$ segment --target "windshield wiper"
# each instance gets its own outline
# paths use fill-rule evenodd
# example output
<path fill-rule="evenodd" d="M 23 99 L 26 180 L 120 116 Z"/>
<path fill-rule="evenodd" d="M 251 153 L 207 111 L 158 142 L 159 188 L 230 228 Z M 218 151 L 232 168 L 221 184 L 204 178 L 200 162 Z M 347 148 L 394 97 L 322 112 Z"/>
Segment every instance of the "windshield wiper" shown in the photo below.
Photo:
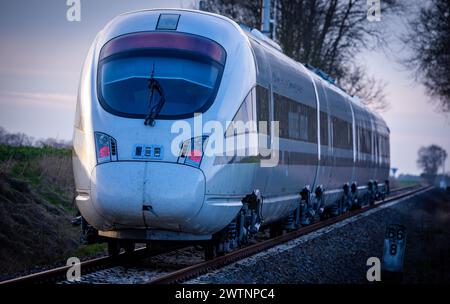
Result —
<path fill-rule="evenodd" d="M 164 96 L 164 92 L 162 87 L 158 80 L 154 78 L 154 66 L 153 64 L 153 68 L 149 82 L 148 88 L 152 91 L 151 92 L 149 103 L 149 106 L 151 106 L 153 99 L 154 92 L 156 91 L 160 97 L 157 103 L 152 107 L 151 107 L 150 111 L 146 117 L 144 123 L 146 125 L 154 126 L 155 124 L 155 119 L 156 117 L 160 112 L 166 101 Z"/>

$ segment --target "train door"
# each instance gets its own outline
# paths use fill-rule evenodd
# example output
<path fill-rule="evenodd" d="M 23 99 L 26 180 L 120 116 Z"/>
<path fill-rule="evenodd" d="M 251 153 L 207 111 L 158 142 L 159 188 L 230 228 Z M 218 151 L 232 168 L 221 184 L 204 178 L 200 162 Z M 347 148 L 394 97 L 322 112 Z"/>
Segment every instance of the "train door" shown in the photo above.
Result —
<path fill-rule="evenodd" d="M 351 131 L 353 135 L 352 138 L 353 158 L 353 162 L 352 169 L 351 178 L 349 182 L 351 183 L 355 181 L 356 181 L 357 173 L 357 166 L 356 162 L 357 156 L 357 145 L 356 140 L 357 142 L 356 125 L 356 115 L 354 105 L 353 105 L 351 100 L 348 100 L 351 109 L 352 117 L 352 129 Z"/>
<path fill-rule="evenodd" d="M 265 87 L 261 85 L 257 85 L 255 92 L 256 92 L 256 113 L 258 128 L 258 146 L 260 150 L 260 154 L 264 150 L 270 150 L 272 146 L 271 142 L 272 138 L 271 133 L 271 123 L 273 120 L 272 114 L 273 104 L 270 89 Z M 259 166 L 256 170 L 255 181 L 255 189 L 259 189 L 263 194 L 267 194 L 267 184 L 269 175 L 272 168 Z M 265 156 L 260 156 L 261 158 L 265 158 Z"/>
<path fill-rule="evenodd" d="M 331 137 L 332 141 L 333 168 L 331 171 L 331 184 L 333 189 L 341 189 L 344 184 L 351 181 L 354 163 L 353 144 L 353 118 L 350 103 L 341 93 L 330 88 L 325 88 L 328 102 L 331 114 L 330 117 L 331 126 L 330 130 L 332 135 Z"/>
<path fill-rule="evenodd" d="M 261 47 L 259 43 L 253 40 L 250 40 L 255 61 L 256 69 L 256 81 L 257 83 L 255 91 L 256 95 L 256 114 L 258 126 L 258 133 L 266 133 L 261 136 L 258 136 L 258 145 L 271 149 L 271 141 L 274 137 L 270 136 L 272 131 L 270 127 L 273 120 L 273 104 L 271 90 L 271 68 L 265 51 L 263 47 Z M 263 195 L 268 195 L 268 189 L 267 185 L 270 173 L 273 168 L 259 166 L 255 169 L 254 188 L 260 190 Z M 260 123 L 264 123 L 265 121 L 267 128 L 265 132 L 261 128 Z"/>
<path fill-rule="evenodd" d="M 314 188 L 321 185 L 326 189 L 328 189 L 330 185 L 331 179 L 331 171 L 333 166 L 334 160 L 332 150 L 330 135 L 329 106 L 327 98 L 322 84 L 320 81 L 316 81 L 316 86 L 318 97 L 319 108 L 318 119 L 319 132 L 320 144 L 320 158 L 315 179 Z"/>

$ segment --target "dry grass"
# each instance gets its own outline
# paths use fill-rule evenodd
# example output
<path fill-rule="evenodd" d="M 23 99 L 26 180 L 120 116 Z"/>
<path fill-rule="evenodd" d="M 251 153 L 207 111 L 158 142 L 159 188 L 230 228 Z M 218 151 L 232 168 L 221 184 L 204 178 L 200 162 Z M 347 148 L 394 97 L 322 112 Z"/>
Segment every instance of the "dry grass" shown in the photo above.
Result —
<path fill-rule="evenodd" d="M 33 266 L 52 263 L 72 253 L 78 248 L 79 228 L 71 226 L 70 221 L 75 212 L 72 200 L 74 193 L 74 185 L 70 150 L 65 149 L 0 146 L 0 276 L 17 271 L 27 271 Z"/>

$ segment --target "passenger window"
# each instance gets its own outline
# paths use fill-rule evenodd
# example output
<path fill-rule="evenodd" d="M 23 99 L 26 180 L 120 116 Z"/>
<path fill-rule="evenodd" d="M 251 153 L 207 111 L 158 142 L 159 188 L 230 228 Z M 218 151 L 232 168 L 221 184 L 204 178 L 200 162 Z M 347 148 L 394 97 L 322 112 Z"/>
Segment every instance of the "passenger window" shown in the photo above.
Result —
<path fill-rule="evenodd" d="M 260 140 L 266 140 L 265 147 L 270 148 L 271 125 L 270 110 L 270 92 L 268 89 L 258 85 L 256 88 L 256 106 L 257 116 L 258 126 L 257 124 L 258 132 L 262 135 L 266 135 L 265 139 L 260 138 Z M 261 129 L 262 125 L 259 125 L 264 123 L 266 124 L 266 130 Z"/>
<path fill-rule="evenodd" d="M 327 113 L 321 111 L 320 114 L 320 133 L 321 133 L 320 137 L 321 141 L 321 145 L 328 145 L 328 117 Z"/>
<path fill-rule="evenodd" d="M 254 93 L 252 89 L 248 94 L 244 100 L 232 121 L 228 127 L 225 136 L 228 137 L 241 134 L 255 133 L 257 129 L 256 127 L 256 123 L 254 115 L 254 103 L 253 99 Z"/>
<path fill-rule="evenodd" d="M 269 90 L 261 86 L 257 86 L 256 89 L 256 98 L 257 118 L 258 122 L 267 122 L 267 129 L 268 127 L 267 133 L 270 135 L 270 102 Z"/>
<path fill-rule="evenodd" d="M 317 126 L 316 109 L 314 108 L 283 96 L 274 93 L 275 103 L 275 120 L 279 121 L 280 129 L 280 137 L 289 139 L 305 141 L 306 142 L 317 143 Z"/>
<path fill-rule="evenodd" d="M 353 148 L 353 138 L 352 125 L 351 123 L 337 117 L 333 117 L 332 119 L 333 137 L 333 146 L 337 148 L 352 150 Z"/>

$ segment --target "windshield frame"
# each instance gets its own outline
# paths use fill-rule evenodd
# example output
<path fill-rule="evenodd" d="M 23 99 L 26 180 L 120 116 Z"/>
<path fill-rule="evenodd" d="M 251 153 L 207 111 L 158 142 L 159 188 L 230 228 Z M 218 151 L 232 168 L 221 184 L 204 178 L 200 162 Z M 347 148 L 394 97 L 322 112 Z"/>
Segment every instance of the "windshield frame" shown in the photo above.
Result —
<path fill-rule="evenodd" d="M 227 54 L 224 48 L 217 42 L 206 37 L 188 33 L 176 32 L 179 34 L 196 37 L 197 38 L 208 40 L 221 48 L 224 56 L 222 64 L 211 58 L 208 58 L 198 53 L 192 51 L 162 47 L 142 48 L 135 48 L 110 55 L 104 58 L 99 58 L 97 66 L 97 78 L 96 80 L 97 98 L 102 108 L 106 111 L 114 115 L 126 118 L 137 119 L 145 119 L 148 113 L 139 114 L 122 112 L 115 109 L 110 106 L 103 96 L 102 91 L 102 69 L 104 64 L 119 58 L 127 58 L 137 56 L 149 57 L 153 56 L 180 58 L 206 63 L 212 65 L 218 69 L 218 73 L 214 85 L 214 87 L 207 101 L 198 109 L 194 109 L 191 112 L 184 114 L 167 115 L 161 114 L 156 115 L 155 119 L 162 120 L 169 120 L 190 118 L 194 117 L 194 113 L 204 113 L 211 107 L 217 95 L 222 79 L 226 63 Z M 139 32 L 129 33 L 116 37 L 105 43 L 100 52 L 101 53 L 104 47 L 110 42 L 118 38 L 132 34 L 147 33 L 154 33 L 149 31 L 144 32 Z M 166 31 L 157 31 L 157 33 L 163 33 Z M 150 79 L 151 75 L 149 70 L 148 78 Z M 174 33 L 170 31 L 168 33 Z"/>

